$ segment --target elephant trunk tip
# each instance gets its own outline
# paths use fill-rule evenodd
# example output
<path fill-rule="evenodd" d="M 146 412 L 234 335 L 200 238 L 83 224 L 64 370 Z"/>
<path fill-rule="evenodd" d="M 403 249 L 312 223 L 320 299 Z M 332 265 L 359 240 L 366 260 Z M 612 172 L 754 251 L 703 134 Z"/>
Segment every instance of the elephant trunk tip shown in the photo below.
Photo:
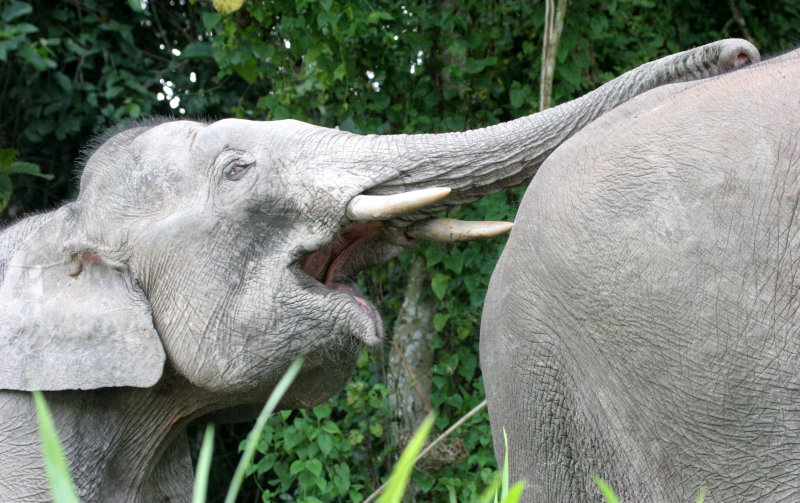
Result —
<path fill-rule="evenodd" d="M 722 50 L 719 57 L 720 66 L 724 69 L 737 69 L 752 63 L 756 63 L 760 61 L 760 54 L 756 47 L 748 41 L 741 39 L 730 40 Z"/>

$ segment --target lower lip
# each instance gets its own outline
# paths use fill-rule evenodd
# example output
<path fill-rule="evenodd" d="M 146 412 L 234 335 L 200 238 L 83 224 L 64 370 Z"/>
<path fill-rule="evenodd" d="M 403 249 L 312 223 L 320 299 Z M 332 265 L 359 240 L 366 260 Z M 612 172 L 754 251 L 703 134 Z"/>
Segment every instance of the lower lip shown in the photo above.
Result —
<path fill-rule="evenodd" d="M 345 293 L 354 299 L 366 316 L 371 320 L 374 325 L 376 335 L 365 340 L 366 343 L 373 345 L 381 342 L 382 325 L 382 321 L 379 315 L 369 302 L 365 299 L 356 294 L 355 288 L 346 284 L 337 283 L 329 286 L 331 289 Z"/>

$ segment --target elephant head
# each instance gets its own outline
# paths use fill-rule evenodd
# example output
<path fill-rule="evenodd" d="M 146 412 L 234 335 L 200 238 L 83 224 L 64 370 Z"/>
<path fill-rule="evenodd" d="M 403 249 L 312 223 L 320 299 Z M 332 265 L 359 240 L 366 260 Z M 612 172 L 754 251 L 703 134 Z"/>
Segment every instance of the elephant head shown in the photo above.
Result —
<path fill-rule="evenodd" d="M 304 354 L 307 364 L 282 405 L 289 407 L 315 405 L 337 391 L 350 374 L 360 345 L 380 343 L 383 333 L 379 314 L 354 284 L 354 278 L 361 269 L 387 260 L 424 237 L 458 239 L 469 236 L 472 230 L 440 232 L 430 214 L 530 180 L 539 164 L 555 147 L 594 118 L 640 92 L 666 82 L 713 75 L 759 58 L 756 50 L 747 41 L 722 41 L 643 65 L 578 100 L 532 116 L 477 131 L 432 135 L 363 136 L 294 121 L 258 122 L 230 119 L 210 123 L 183 121 L 140 123 L 109 136 L 87 156 L 77 199 L 53 211 L 21 222 L 3 232 L 0 253 L 0 340 L 6 352 L 0 374 L 0 388 L 56 390 L 154 386 L 162 377 L 164 364 L 198 388 L 214 394 L 235 394 L 261 401 L 293 359 Z M 399 204 L 391 197 L 365 198 L 390 195 L 412 198 L 410 204 Z M 443 186 L 419 197 L 402 193 Z"/>

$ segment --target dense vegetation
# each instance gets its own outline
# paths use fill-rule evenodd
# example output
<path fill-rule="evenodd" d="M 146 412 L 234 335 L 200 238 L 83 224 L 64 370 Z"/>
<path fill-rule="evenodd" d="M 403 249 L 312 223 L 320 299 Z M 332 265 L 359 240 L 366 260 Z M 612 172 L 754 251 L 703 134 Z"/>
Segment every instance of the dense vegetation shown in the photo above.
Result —
<path fill-rule="evenodd" d="M 4 0 L 0 9 L 0 149 L 16 149 L 19 162 L 36 164 L 53 179 L 28 176 L 33 165 L 13 163 L 11 150 L 0 155 L 0 200 L 9 199 L 3 217 L 10 219 L 51 206 L 74 194 L 76 160 L 90 137 L 117 121 L 157 114 L 209 118 L 234 116 L 260 120 L 293 118 L 361 133 L 436 132 L 481 127 L 538 111 L 544 2 L 523 0 L 410 0 L 404 3 L 387 0 L 248 0 L 242 9 L 226 16 L 216 12 L 209 1 L 71 0 L 61 2 Z M 573 0 L 569 5 L 557 58 L 552 98 L 555 104 L 577 97 L 639 63 L 730 35 L 751 38 L 766 56 L 785 50 L 797 42 L 800 1 L 775 2 L 767 8 L 751 0 L 681 0 L 663 3 L 645 0 Z M 396 454 L 386 378 L 390 346 L 364 353 L 348 386 L 327 404 L 308 411 L 285 411 L 269 419 L 246 500 L 360 501 L 385 478 Z M 437 412 L 437 427 L 442 430 L 484 399 L 477 354 L 478 324 L 483 295 L 503 240 L 463 246 L 428 245 L 364 276 L 364 285 L 383 311 L 389 328 L 403 301 L 406 277 L 414 256 L 423 257 L 429 288 L 421 295 L 435 302 L 430 408 Z M 495 469 L 486 411 L 464 425 L 451 445 L 459 455 L 429 463 L 415 473 L 419 501 L 473 501 Z M 495 195 L 453 213 L 463 219 L 513 219 L 520 190 Z M 239 441 L 246 427 L 219 428 L 216 467 L 220 480 L 227 484 Z"/>

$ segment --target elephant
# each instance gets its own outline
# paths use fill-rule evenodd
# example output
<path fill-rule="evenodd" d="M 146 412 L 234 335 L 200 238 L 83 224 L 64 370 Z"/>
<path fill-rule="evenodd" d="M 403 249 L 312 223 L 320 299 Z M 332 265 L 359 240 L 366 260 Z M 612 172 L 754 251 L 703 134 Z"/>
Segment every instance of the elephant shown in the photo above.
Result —
<path fill-rule="evenodd" d="M 312 407 L 336 393 L 351 375 L 361 346 L 382 343 L 381 316 L 353 282 L 359 270 L 386 261 L 424 239 L 458 240 L 491 235 L 508 229 L 501 223 L 487 226 L 436 219 L 430 215 L 529 180 L 545 157 L 563 141 L 598 116 L 643 91 L 669 82 L 713 76 L 759 59 L 758 51 L 747 41 L 727 39 L 639 66 L 579 99 L 544 112 L 480 130 L 426 135 L 359 135 L 289 120 L 266 122 L 226 119 L 215 122 L 173 120 L 132 123 L 95 141 L 87 153 L 76 198 L 51 211 L 23 219 L 0 233 L 0 342 L 3 352 L 0 374 L 0 501 L 49 501 L 30 390 L 45 390 L 81 500 L 122 502 L 189 501 L 193 477 L 184 428 L 192 419 L 246 417 L 261 405 L 290 364 L 302 355 L 303 369 L 279 405 L 283 408 Z"/>
<path fill-rule="evenodd" d="M 593 476 L 604 480 L 623 502 L 693 502 L 704 489 L 707 501 L 800 501 L 800 297 L 798 293 L 800 166 L 800 51 L 796 50 L 738 71 L 701 81 L 670 84 L 642 94 L 602 116 L 563 143 L 545 160 L 523 197 L 512 231 L 490 281 L 481 324 L 480 356 L 497 459 L 504 457 L 503 429 L 507 432 L 510 475 L 528 481 L 523 501 L 579 502 L 602 500 Z"/>

